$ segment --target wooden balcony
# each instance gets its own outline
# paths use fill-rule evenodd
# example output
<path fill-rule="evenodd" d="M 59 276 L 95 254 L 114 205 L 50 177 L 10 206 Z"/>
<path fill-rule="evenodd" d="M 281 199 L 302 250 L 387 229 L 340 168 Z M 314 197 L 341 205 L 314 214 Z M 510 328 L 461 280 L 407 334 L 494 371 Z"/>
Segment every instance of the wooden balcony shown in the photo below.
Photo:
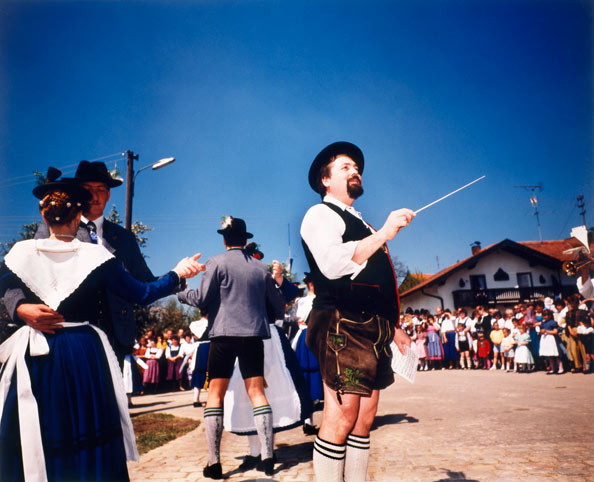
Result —
<path fill-rule="evenodd" d="M 455 308 L 464 307 L 473 307 L 478 304 L 489 305 L 510 305 L 522 302 L 532 302 L 543 299 L 547 297 L 555 298 L 559 294 L 564 298 L 573 293 L 577 292 L 576 285 L 570 286 L 550 286 L 515 288 L 508 288 L 477 290 L 457 290 L 453 292 L 454 304 Z"/>

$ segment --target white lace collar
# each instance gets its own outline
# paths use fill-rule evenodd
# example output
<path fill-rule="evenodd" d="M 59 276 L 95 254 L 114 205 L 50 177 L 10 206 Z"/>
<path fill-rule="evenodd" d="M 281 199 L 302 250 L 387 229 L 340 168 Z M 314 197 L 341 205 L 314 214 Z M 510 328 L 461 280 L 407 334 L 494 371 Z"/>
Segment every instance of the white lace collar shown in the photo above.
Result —
<path fill-rule="evenodd" d="M 5 263 L 8 268 L 21 279 L 26 286 L 46 304 L 51 308 L 55 310 L 63 300 L 69 296 L 84 280 L 96 268 L 114 256 L 102 246 L 81 242 L 77 239 L 67 242 L 51 239 L 33 239 L 17 242 L 5 257 Z"/>

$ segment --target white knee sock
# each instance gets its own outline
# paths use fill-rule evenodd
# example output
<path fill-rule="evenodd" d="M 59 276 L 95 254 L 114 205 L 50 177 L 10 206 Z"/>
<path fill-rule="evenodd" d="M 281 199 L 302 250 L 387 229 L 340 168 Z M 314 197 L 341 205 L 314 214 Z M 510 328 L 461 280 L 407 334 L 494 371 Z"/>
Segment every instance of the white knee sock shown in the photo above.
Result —
<path fill-rule="evenodd" d="M 250 456 L 255 457 L 256 457 L 260 456 L 261 452 L 261 446 L 260 441 L 258 435 L 250 435 L 249 434 L 248 439 L 250 450 Z"/>
<path fill-rule="evenodd" d="M 194 398 L 194 402 L 198 402 L 199 400 L 200 389 L 196 387 L 194 387 L 193 390 Z"/>
<path fill-rule="evenodd" d="M 316 437 L 314 444 L 313 459 L 314 471 L 317 482 L 343 482 L 343 476 L 344 472 L 346 445 L 337 445 Z"/>
<path fill-rule="evenodd" d="M 366 478 L 369 455 L 370 447 L 370 437 L 368 436 L 364 437 L 351 434 L 347 437 L 345 463 L 344 471 L 345 477 L 345 482 L 365 482 Z"/>
<path fill-rule="evenodd" d="M 223 428 L 223 407 L 218 407 L 216 408 L 205 408 L 204 413 L 204 419 L 207 442 L 209 450 L 209 466 L 220 462 L 220 447 Z"/>
<path fill-rule="evenodd" d="M 273 453 L 274 439 L 272 417 L 272 411 L 270 405 L 264 405 L 259 407 L 255 407 L 253 410 L 254 420 L 261 447 L 261 455 L 262 461 L 273 457 Z"/>

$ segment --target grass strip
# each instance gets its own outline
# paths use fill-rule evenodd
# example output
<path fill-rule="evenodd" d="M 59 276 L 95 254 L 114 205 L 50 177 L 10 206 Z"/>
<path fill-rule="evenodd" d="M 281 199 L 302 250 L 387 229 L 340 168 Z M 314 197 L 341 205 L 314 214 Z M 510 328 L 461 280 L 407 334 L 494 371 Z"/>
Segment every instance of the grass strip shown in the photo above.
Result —
<path fill-rule="evenodd" d="M 145 414 L 133 417 L 132 421 L 136 437 L 136 441 L 139 454 L 143 454 L 193 430 L 200 425 L 200 421 L 187 418 L 176 417 L 169 414 L 155 413 L 157 414 Z"/>

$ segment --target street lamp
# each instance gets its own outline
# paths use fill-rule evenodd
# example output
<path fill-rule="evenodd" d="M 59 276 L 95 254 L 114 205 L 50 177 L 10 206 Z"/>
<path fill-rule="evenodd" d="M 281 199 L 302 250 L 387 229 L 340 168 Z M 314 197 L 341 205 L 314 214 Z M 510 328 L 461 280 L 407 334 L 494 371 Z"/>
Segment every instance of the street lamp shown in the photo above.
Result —
<path fill-rule="evenodd" d="M 138 154 L 134 154 L 131 150 L 126 151 L 127 157 L 126 193 L 125 229 L 131 230 L 132 208 L 132 201 L 134 194 L 134 188 L 136 177 L 140 172 L 151 167 L 154 171 L 168 165 L 175 161 L 174 157 L 163 158 L 156 162 L 145 166 L 135 172 L 133 168 L 133 161 L 139 159 Z"/>

